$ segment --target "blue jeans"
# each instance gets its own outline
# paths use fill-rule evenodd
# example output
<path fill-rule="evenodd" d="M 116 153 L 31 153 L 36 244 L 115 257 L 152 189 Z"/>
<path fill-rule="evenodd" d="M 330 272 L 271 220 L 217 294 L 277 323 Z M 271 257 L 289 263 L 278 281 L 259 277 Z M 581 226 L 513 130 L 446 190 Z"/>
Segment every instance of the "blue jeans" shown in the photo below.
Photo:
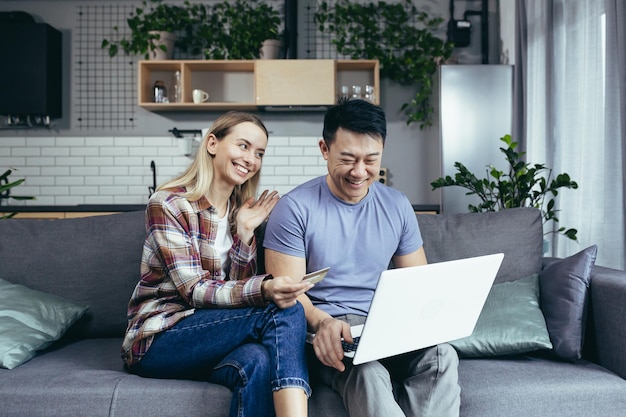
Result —
<path fill-rule="evenodd" d="M 274 416 L 272 392 L 284 388 L 302 388 L 309 397 L 311 392 L 308 382 L 308 373 L 304 351 L 306 324 L 303 307 L 299 302 L 293 307 L 281 309 L 272 303 L 266 307 L 231 309 L 197 309 L 194 314 L 182 320 L 171 328 L 156 336 L 145 356 L 129 370 L 141 376 L 160 378 L 198 379 L 220 384 L 230 388 L 233 392 L 229 416 L 233 417 L 258 416 Z"/>

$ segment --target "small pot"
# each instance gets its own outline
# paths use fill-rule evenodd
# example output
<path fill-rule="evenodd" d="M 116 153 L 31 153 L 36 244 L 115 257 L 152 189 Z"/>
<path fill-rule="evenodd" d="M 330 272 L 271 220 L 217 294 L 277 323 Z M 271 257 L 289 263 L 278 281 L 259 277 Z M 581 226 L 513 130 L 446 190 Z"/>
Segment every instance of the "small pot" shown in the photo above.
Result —
<path fill-rule="evenodd" d="M 280 51 L 282 44 L 280 40 L 269 39 L 264 41 L 260 50 L 260 59 L 278 59 L 279 57 Z"/>
<path fill-rule="evenodd" d="M 149 34 L 159 34 L 160 36 L 158 40 L 154 40 L 154 46 L 157 48 L 152 51 L 149 51 L 149 60 L 163 60 L 172 59 L 176 37 L 173 33 L 169 32 L 161 31 L 150 31 Z M 163 51 L 159 46 L 164 45 L 167 51 Z"/>

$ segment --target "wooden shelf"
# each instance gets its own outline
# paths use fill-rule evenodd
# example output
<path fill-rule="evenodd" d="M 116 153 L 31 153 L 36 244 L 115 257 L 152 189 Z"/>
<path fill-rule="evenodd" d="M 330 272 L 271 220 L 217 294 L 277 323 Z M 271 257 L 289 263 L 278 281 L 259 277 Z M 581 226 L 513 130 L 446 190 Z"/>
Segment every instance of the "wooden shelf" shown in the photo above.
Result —
<path fill-rule="evenodd" d="M 156 112 L 175 111 L 204 111 L 257 110 L 269 107 L 280 110 L 281 106 L 292 108 L 302 106 L 323 108 L 334 104 L 338 97 L 337 93 L 342 85 L 361 85 L 364 91 L 365 84 L 374 86 L 374 103 L 379 105 L 379 62 L 375 60 L 176 60 L 154 61 L 139 61 L 138 74 L 138 105 L 147 110 Z M 175 72 L 180 70 L 181 80 L 182 103 L 155 103 L 153 99 L 153 88 L 157 80 L 163 80 L 170 98 Z M 193 89 L 201 89 L 209 93 L 209 101 L 202 103 L 193 103 L 192 94 Z"/>

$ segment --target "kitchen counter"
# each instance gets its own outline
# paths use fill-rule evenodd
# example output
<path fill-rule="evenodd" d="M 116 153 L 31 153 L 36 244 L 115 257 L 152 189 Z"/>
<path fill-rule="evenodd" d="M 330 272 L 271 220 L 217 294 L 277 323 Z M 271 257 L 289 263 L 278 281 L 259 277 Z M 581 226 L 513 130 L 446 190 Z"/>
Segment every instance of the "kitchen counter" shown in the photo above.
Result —
<path fill-rule="evenodd" d="M 68 206 L 54 205 L 40 206 L 36 205 L 24 206 L 0 206 L 0 213 L 18 213 L 17 217 L 26 218 L 58 218 L 81 217 L 86 213 L 90 215 L 107 214 L 120 212 L 141 211 L 145 211 L 146 204 L 82 204 Z M 416 213 L 429 213 L 436 214 L 440 212 L 440 205 L 425 204 L 427 205 L 413 205 L 413 208 Z"/>
<path fill-rule="evenodd" d="M 134 204 L 82 204 L 84 205 L 60 206 L 62 205 L 20 206 L 0 206 L 0 216 L 7 214 L 16 213 L 13 218 L 38 219 L 59 219 L 83 217 L 102 215 L 107 215 L 121 212 L 140 211 L 144 211 L 146 206 L 142 204 L 132 205 Z"/>
<path fill-rule="evenodd" d="M 32 206 L 0 206 L 0 212 L 34 213 L 41 212 L 117 212 L 140 211 L 145 210 L 145 204 L 82 204 L 81 205 L 63 206 L 56 205 L 40 206 L 30 205 Z"/>

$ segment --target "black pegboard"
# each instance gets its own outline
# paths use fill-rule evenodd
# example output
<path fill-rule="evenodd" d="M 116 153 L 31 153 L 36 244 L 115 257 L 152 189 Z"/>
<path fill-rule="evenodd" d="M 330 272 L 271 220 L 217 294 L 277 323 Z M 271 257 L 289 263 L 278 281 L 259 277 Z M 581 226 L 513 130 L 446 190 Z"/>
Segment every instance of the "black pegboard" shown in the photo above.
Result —
<path fill-rule="evenodd" d="M 136 110 L 137 96 L 136 82 L 137 72 L 136 57 L 127 56 L 123 52 L 112 58 L 108 56 L 108 51 L 101 48 L 102 39 L 114 37 L 113 27 L 117 26 L 121 35 L 129 34 L 125 22 L 134 9 L 134 4 L 77 5 L 77 32 L 73 44 L 74 67 L 73 72 L 75 126 L 81 130 L 101 129 L 124 130 L 131 130 L 137 127 Z"/>

